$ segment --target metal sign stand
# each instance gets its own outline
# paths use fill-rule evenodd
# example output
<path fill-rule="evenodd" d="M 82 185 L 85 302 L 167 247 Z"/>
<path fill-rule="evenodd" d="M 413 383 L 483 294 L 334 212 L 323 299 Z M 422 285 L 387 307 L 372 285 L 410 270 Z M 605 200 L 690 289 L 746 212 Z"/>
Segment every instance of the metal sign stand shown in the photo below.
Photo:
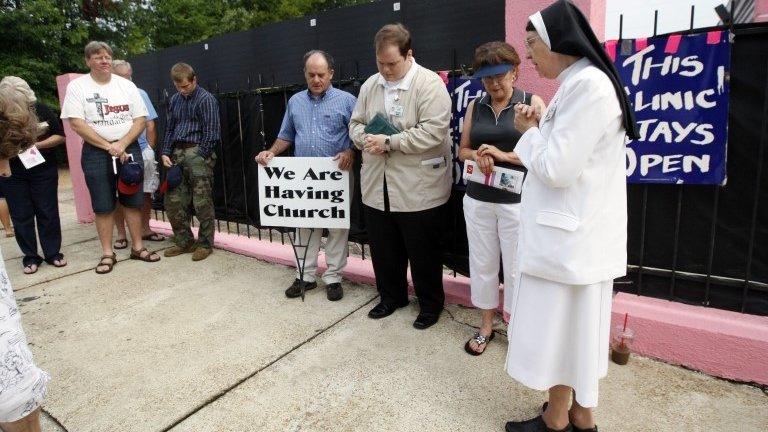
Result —
<path fill-rule="evenodd" d="M 296 228 L 292 237 L 290 232 L 288 236 L 291 242 L 297 264 L 301 289 L 301 298 L 303 303 L 305 296 L 305 283 L 303 279 L 305 266 L 305 261 L 310 241 L 315 231 L 315 228 L 309 228 L 309 235 L 305 243 L 300 234 L 301 228 Z M 301 248 L 303 252 L 299 258 Z"/>

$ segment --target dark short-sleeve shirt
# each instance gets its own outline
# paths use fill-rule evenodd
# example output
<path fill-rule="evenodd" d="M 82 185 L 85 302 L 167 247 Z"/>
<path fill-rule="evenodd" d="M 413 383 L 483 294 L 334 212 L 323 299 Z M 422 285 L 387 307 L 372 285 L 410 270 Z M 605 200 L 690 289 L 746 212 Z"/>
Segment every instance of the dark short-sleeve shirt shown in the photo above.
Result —
<path fill-rule="evenodd" d="M 42 141 L 54 135 L 65 136 L 63 129 L 62 123 L 57 113 L 46 105 L 36 101 L 35 106 L 35 111 L 39 122 L 42 124 L 44 132 L 37 139 L 37 141 Z M 55 148 L 40 149 L 41 155 L 47 160 L 45 161 L 55 164 L 56 162 L 56 152 Z"/>
<path fill-rule="evenodd" d="M 514 104 L 523 102 L 530 104 L 531 94 L 515 88 L 509 104 L 501 111 L 497 117 L 492 108 L 489 94 L 480 99 L 476 99 L 473 109 L 470 137 L 470 145 L 473 150 L 477 150 L 481 144 L 489 144 L 495 146 L 504 152 L 512 152 L 521 136 L 514 126 Z M 504 204 L 519 203 L 522 195 L 475 182 L 468 181 L 465 194 L 474 199 L 485 202 Z M 497 166 L 524 172 L 528 171 L 522 166 L 504 162 L 495 162 Z"/>

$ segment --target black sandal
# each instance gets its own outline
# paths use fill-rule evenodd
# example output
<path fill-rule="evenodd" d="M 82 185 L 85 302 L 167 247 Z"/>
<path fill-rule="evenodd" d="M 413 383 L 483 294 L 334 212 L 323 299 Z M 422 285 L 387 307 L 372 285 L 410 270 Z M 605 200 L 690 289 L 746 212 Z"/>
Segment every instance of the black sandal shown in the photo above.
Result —
<path fill-rule="evenodd" d="M 26 275 L 30 275 L 36 273 L 39 269 L 39 264 L 31 263 L 23 266 L 23 273 Z"/>
<path fill-rule="evenodd" d="M 117 262 L 116 255 L 114 252 L 112 255 L 103 255 L 100 260 L 99 264 L 94 269 L 97 274 L 105 274 L 111 272 L 114 266 Z M 103 266 L 109 267 L 107 269 L 100 271 L 99 268 Z M 108 259 L 110 262 L 103 262 Z"/>
<path fill-rule="evenodd" d="M 127 238 L 122 238 L 124 239 L 116 239 L 113 244 L 113 248 L 119 250 L 127 248 L 128 244 L 128 242 Z"/>
<path fill-rule="evenodd" d="M 153 241 L 158 242 L 166 240 L 166 237 L 158 233 L 152 232 L 153 233 L 142 236 L 142 240 L 149 241 Z"/>
<path fill-rule="evenodd" d="M 133 250 L 132 248 L 130 255 L 130 259 L 136 260 L 140 260 L 146 262 L 156 262 L 160 260 L 160 256 L 155 252 L 149 252 L 146 247 L 139 250 Z M 142 252 L 148 252 L 147 256 L 142 257 Z M 152 259 L 153 256 L 157 257 L 157 259 Z"/>
<path fill-rule="evenodd" d="M 471 342 L 474 341 L 478 347 L 485 345 L 493 339 L 496 333 L 492 331 L 490 335 L 486 336 L 482 335 L 479 331 L 474 334 L 472 338 L 466 342 L 464 348 L 467 353 L 474 356 L 478 356 L 484 353 L 486 348 L 479 352 L 475 351 L 471 348 Z"/>
<path fill-rule="evenodd" d="M 65 267 L 67 264 L 66 260 L 64 259 L 64 255 L 61 253 L 59 253 L 50 258 L 45 259 L 45 262 L 58 268 Z"/>

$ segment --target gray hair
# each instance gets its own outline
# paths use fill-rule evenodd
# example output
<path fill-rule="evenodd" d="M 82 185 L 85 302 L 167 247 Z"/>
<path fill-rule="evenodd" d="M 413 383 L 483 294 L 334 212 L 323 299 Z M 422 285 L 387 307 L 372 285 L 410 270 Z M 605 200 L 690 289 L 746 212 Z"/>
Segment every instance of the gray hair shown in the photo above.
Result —
<path fill-rule="evenodd" d="M 120 67 L 124 67 L 132 71 L 132 67 L 130 63 L 128 61 L 119 59 L 115 59 L 112 63 L 112 69 L 113 71 L 118 68 Z"/>
<path fill-rule="evenodd" d="M 19 77 L 13 76 L 5 76 L 0 82 L 0 88 L 6 89 L 13 92 L 21 99 L 25 101 L 29 104 L 33 104 L 37 101 L 35 94 L 26 81 Z"/>
<path fill-rule="evenodd" d="M 98 53 L 99 51 L 104 50 L 111 56 L 113 56 L 113 51 L 111 47 L 107 43 L 99 41 L 91 41 L 85 46 L 84 51 L 85 58 L 88 59 L 93 55 Z"/>
<path fill-rule="evenodd" d="M 322 50 L 309 50 L 303 57 L 303 66 L 306 70 L 306 64 L 309 58 L 315 54 L 319 54 L 323 56 L 328 66 L 328 70 L 334 70 L 335 65 L 334 60 L 332 56 L 326 52 Z"/>

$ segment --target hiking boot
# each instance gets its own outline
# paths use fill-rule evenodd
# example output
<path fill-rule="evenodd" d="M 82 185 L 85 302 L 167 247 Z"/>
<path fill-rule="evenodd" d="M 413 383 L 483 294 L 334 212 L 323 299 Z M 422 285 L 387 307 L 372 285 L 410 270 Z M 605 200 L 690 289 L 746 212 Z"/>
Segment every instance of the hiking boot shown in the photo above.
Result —
<path fill-rule="evenodd" d="M 331 283 L 326 286 L 327 292 L 327 299 L 330 301 L 337 301 L 342 299 L 343 295 L 343 289 L 340 283 Z"/>
<path fill-rule="evenodd" d="M 317 282 L 306 282 L 299 279 L 295 279 L 291 286 L 285 291 L 285 295 L 289 298 L 293 298 L 300 297 L 302 292 L 302 284 L 304 288 L 304 291 L 308 291 L 317 287 Z"/>
<path fill-rule="evenodd" d="M 170 247 L 170 248 L 165 250 L 164 255 L 166 257 L 174 257 L 182 254 L 194 252 L 197 246 L 194 243 L 185 247 L 175 246 Z"/>
<path fill-rule="evenodd" d="M 192 260 L 195 261 L 200 261 L 206 259 L 208 256 L 212 254 L 212 248 L 197 247 L 194 251 L 192 256 Z"/>

